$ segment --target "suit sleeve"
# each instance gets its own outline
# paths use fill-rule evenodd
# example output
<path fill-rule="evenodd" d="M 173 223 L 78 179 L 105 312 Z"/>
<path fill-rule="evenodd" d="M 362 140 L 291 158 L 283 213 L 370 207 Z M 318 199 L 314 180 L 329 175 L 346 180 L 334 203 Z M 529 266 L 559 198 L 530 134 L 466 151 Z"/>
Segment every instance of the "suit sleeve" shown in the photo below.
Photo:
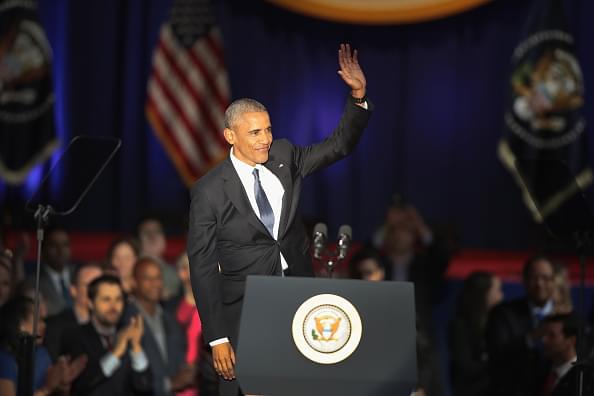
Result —
<path fill-rule="evenodd" d="M 188 237 L 188 253 L 190 264 L 191 283 L 196 302 L 203 326 L 203 335 L 206 342 L 229 336 L 222 313 L 222 307 L 220 277 L 218 265 L 218 258 L 216 242 L 217 224 L 217 219 L 204 184 L 199 183 L 194 186 L 191 193 L 190 217 Z"/>
<path fill-rule="evenodd" d="M 353 98 L 349 96 L 343 114 L 337 126 L 331 135 L 323 141 L 319 143 L 305 147 L 297 147 L 294 153 L 294 161 L 297 166 L 299 173 L 304 177 L 317 170 L 338 161 L 351 153 L 358 142 L 367 124 L 374 107 L 372 103 L 368 101 L 368 109 L 365 109 L 355 104 Z"/>

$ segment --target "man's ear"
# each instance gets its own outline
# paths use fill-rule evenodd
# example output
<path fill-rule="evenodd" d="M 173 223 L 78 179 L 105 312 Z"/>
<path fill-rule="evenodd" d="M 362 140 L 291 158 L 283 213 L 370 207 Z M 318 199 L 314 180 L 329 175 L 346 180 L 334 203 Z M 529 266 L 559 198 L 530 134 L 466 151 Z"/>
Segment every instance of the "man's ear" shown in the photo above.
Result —
<path fill-rule="evenodd" d="M 233 145 L 235 140 L 235 135 L 234 131 L 228 128 L 225 128 L 223 133 L 224 135 L 225 140 L 231 145 Z"/>

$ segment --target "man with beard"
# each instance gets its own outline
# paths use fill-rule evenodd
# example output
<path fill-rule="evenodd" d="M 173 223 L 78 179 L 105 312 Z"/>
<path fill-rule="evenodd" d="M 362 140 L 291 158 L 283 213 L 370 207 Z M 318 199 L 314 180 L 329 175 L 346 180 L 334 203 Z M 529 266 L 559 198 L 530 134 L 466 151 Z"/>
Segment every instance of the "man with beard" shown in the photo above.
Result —
<path fill-rule="evenodd" d="M 141 339 L 144 332 L 144 326 L 142 316 L 138 315 L 132 317 L 127 325 L 118 331 L 116 327 L 122 315 L 124 307 L 124 293 L 119 279 L 112 275 L 102 275 L 91 282 L 88 287 L 89 302 L 91 309 L 91 317 L 90 322 L 77 328 L 67 338 L 72 341 L 66 346 L 66 351 L 70 356 L 74 357 L 84 354 L 88 356 L 88 363 L 86 368 L 74 383 L 72 387 L 72 395 L 107 395 L 111 396 L 138 395 L 145 394 L 151 391 L 152 382 L 150 373 L 148 360 L 141 345 Z"/>

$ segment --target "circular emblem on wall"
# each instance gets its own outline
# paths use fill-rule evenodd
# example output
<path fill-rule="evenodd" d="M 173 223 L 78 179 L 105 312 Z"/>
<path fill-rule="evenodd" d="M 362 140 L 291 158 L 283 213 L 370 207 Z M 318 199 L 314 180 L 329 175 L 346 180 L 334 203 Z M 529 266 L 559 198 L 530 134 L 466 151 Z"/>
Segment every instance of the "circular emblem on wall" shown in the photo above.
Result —
<path fill-rule="evenodd" d="M 362 335 L 362 324 L 360 316 L 356 308 L 345 298 L 331 294 L 321 294 L 312 297 L 305 301 L 297 310 L 293 318 L 292 329 L 293 338 L 297 348 L 306 358 L 321 364 L 334 364 L 346 359 L 357 349 Z"/>
<path fill-rule="evenodd" d="M 513 52 L 513 70 L 510 82 L 512 95 L 511 100 L 511 108 L 505 113 L 505 124 L 517 137 L 536 149 L 556 149 L 574 142 L 585 131 L 585 119 L 581 113 L 584 103 L 584 86 L 581 68 L 573 52 L 573 39 L 568 33 L 558 30 L 539 30 L 520 43 Z"/>

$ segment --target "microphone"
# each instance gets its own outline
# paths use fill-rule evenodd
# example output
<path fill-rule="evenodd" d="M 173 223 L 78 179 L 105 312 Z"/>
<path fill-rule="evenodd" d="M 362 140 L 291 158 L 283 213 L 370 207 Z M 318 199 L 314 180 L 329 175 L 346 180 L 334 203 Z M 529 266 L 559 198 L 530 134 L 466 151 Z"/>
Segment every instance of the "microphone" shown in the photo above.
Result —
<path fill-rule="evenodd" d="M 338 245 L 338 260 L 341 260 L 345 258 L 348 250 L 351 244 L 352 238 L 352 228 L 348 225 L 343 225 L 339 227 L 337 247 Z"/>
<path fill-rule="evenodd" d="M 318 223 L 314 226 L 313 233 L 314 257 L 314 258 L 319 259 L 321 255 L 325 248 L 327 241 L 327 232 L 328 232 L 326 224 L 322 223 Z"/>

